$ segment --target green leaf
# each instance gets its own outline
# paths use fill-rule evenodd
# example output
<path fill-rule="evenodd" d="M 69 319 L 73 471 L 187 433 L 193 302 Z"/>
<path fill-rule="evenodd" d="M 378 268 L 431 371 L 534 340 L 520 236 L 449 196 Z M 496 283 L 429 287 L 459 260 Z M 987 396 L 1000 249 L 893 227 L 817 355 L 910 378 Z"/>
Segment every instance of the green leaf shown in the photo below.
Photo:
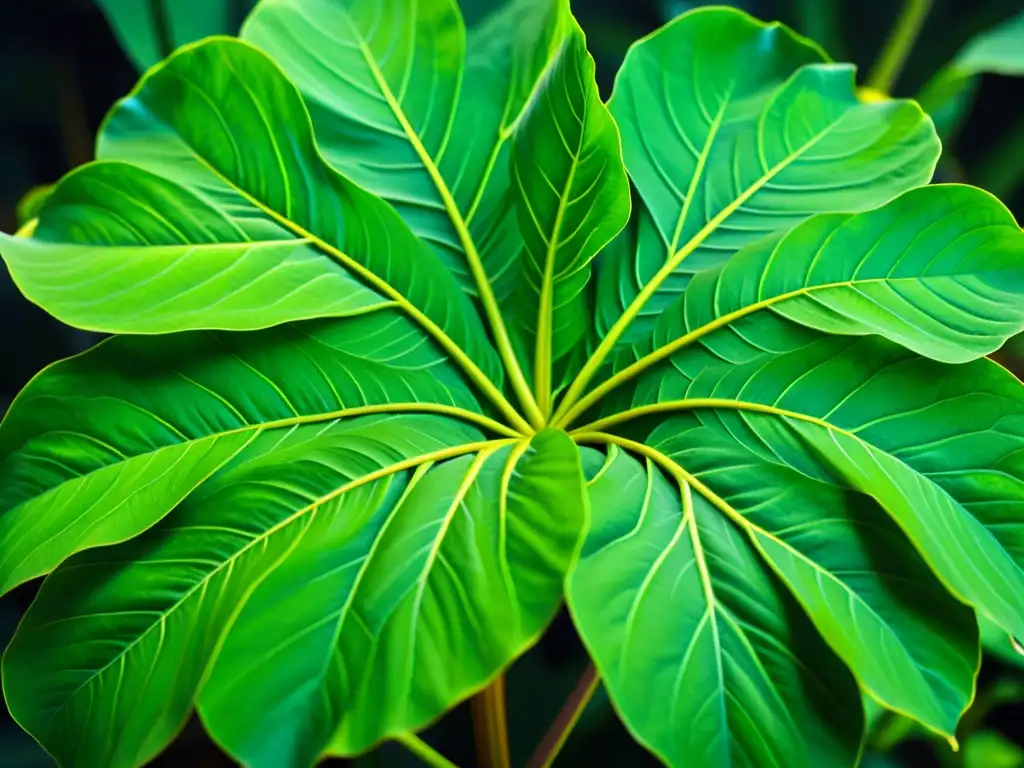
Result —
<path fill-rule="evenodd" d="M 587 54 L 582 31 L 574 26 L 525 117 L 514 132 L 511 168 L 520 222 L 526 245 L 524 265 L 517 282 L 517 297 L 512 309 L 524 347 L 533 350 L 533 379 L 536 398 L 542 413 L 549 414 L 553 392 L 562 384 L 556 365 L 564 377 L 565 359 L 576 352 L 589 331 L 588 320 L 594 314 L 587 288 L 591 276 L 590 261 L 628 222 L 630 210 L 629 183 L 622 165 L 619 135 L 612 118 L 601 101 L 594 77 L 594 60 Z"/>
<path fill-rule="evenodd" d="M 749 363 L 729 366 L 700 347 L 679 355 L 656 389 L 660 402 L 593 423 L 586 430 L 606 430 L 615 424 L 638 418 L 635 437 L 671 458 L 707 488 L 709 496 L 724 513 L 742 522 L 797 594 L 819 628 L 870 691 L 885 703 L 948 735 L 969 698 L 978 640 L 962 634 L 972 619 L 940 597 L 910 553 L 890 554 L 903 538 L 887 533 L 865 496 L 875 499 L 952 594 L 988 616 L 1017 638 L 1024 629 L 1024 543 L 1018 511 L 1024 487 L 1024 393 L 1012 375 L 985 359 L 950 369 L 874 338 L 826 337 L 779 323 L 774 331 L 781 353 L 764 350 L 759 339 L 722 330 L 738 355 L 740 340 L 749 345 Z M 855 607 L 837 585 L 820 583 L 818 570 L 854 574 L 865 605 Z M 879 618 L 889 616 L 890 633 L 905 638 L 883 656 L 875 646 L 884 640 L 868 607 Z M 898 661 L 910 646 L 924 675 L 896 674 L 886 667 Z M 671 411 L 685 414 L 644 424 L 643 415 Z M 922 682 L 934 688 L 932 703 L 915 687 Z"/>
<path fill-rule="evenodd" d="M 576 548 L 585 510 L 577 450 L 562 432 L 543 431 L 527 442 L 485 440 L 476 430 L 438 417 L 386 415 L 262 434 L 247 450 L 152 530 L 128 544 L 77 556 L 49 577 L 4 658 L 4 686 L 14 715 L 59 759 L 85 766 L 136 765 L 153 757 L 183 725 L 195 696 L 210 733 L 241 762 L 267 766 L 310 765 L 322 754 L 352 754 L 389 735 L 418 728 L 485 683 L 536 638 L 558 607 L 562 581 Z"/>
<path fill-rule="evenodd" d="M 163 47 L 174 48 L 211 35 L 235 33 L 240 25 L 239 10 L 243 13 L 253 4 L 253 0 L 204 0 L 200 3 L 189 0 L 96 0 L 107 17 L 119 42 L 139 70 L 144 71 L 171 52 Z"/>
<path fill-rule="evenodd" d="M 97 162 L 66 176 L 49 198 L 31 239 L 0 237 L 0 245 L 13 276 L 26 295 L 71 325 L 108 332 L 156 333 L 201 328 L 251 330 L 310 317 L 355 315 L 393 303 L 360 283 L 347 270 L 330 261 L 307 238 L 297 239 L 285 234 L 253 242 L 227 214 L 179 185 L 122 162 Z M 78 285 L 89 285 L 89 291 L 68 291 Z"/>
<path fill-rule="evenodd" d="M 707 359 L 746 362 L 767 350 L 782 352 L 805 341 L 793 324 L 840 335 L 881 335 L 918 353 L 945 362 L 965 362 L 993 351 L 1024 327 L 1021 298 L 1024 288 L 1024 237 L 1010 213 L 994 198 L 978 189 L 957 185 L 933 185 L 908 192 L 879 209 L 855 215 L 819 215 L 787 232 L 749 245 L 720 267 L 704 270 L 660 316 L 647 336 L 614 355 L 607 380 L 570 407 L 558 423 L 568 424 L 602 400 L 605 413 L 670 397 L 666 391 L 676 368 L 695 376 Z"/>
<path fill-rule="evenodd" d="M 578 562 L 570 576 L 567 596 L 573 617 L 619 712 L 634 735 L 669 765 L 851 766 L 858 758 L 863 722 L 859 693 L 853 680 L 735 526 L 721 516 L 686 483 L 664 475 L 649 458 L 643 463 L 612 446 L 603 461 L 590 458 L 591 525 Z"/>
<path fill-rule="evenodd" d="M 128 333 L 155 333 L 191 328 L 251 329 L 307 317 L 356 312 L 389 300 L 411 317 L 461 365 L 468 375 L 513 422 L 519 420 L 500 391 L 502 370 L 481 322 L 443 263 L 420 242 L 387 204 L 331 169 L 319 154 L 302 98 L 271 59 L 248 44 L 228 39 L 214 39 L 183 49 L 145 76 L 130 96 L 113 109 L 98 137 L 98 157 L 122 162 L 113 171 L 96 164 L 66 178 L 42 211 L 36 240 L 0 237 L 0 249 L 19 288 L 57 317 L 94 330 Z M 81 298 L 96 288 L 102 288 L 100 297 Z M 138 293 L 128 302 L 120 292 Z M 266 270 L 270 277 L 252 281 Z"/>
<path fill-rule="evenodd" d="M 287 325 L 253 334 L 192 333 L 155 337 L 116 337 L 79 356 L 52 366 L 37 376 L 12 405 L 0 429 L 0 593 L 50 570 L 75 551 L 128 539 L 156 522 L 260 431 L 315 421 L 326 423 L 359 409 L 448 411 L 487 424 L 471 391 L 437 349 L 426 343 L 415 327 L 391 308 L 354 318 Z"/>
<path fill-rule="evenodd" d="M 952 737 L 958 721 L 972 699 L 980 658 L 973 612 L 950 595 L 880 505 L 821 474 L 810 476 L 804 463 L 797 470 L 740 440 L 736 424 L 723 415 L 721 425 L 704 426 L 698 419 L 673 419 L 647 441 L 708 485 L 721 500 L 744 519 L 754 544 L 788 585 L 830 645 L 856 675 L 863 689 L 889 709 L 912 717 L 946 737 Z M 683 446 L 699 438 L 699 452 Z M 755 435 L 770 429 L 754 423 Z M 768 443 L 778 450 L 782 439 Z"/>
<path fill-rule="evenodd" d="M 428 243 L 468 294 L 478 296 L 511 383 L 534 428 L 545 423 L 500 310 L 516 284 L 524 241 L 518 230 L 509 170 L 510 139 L 544 73 L 560 49 L 570 26 L 567 0 L 514 0 L 467 35 L 455 0 L 398 0 L 386 3 L 363 0 L 270 0 L 262 2 L 243 28 L 243 37 L 270 53 L 294 81 L 307 101 L 319 141 L 330 164 L 391 203 L 418 236 Z"/>
<path fill-rule="evenodd" d="M 52 191 L 54 185 L 39 185 L 32 188 L 22 196 L 17 205 L 16 212 L 19 226 L 24 226 L 37 217 L 40 209 Z"/>
<path fill-rule="evenodd" d="M 879 334 L 920 354 L 944 362 L 963 363 L 994 351 L 1008 338 L 1024 328 L 1024 314 L 1019 297 L 1024 291 L 1024 237 L 1009 211 L 994 198 L 976 188 L 944 184 L 912 190 L 882 208 L 856 215 L 819 215 L 783 235 L 751 245 L 718 269 L 708 270 L 695 278 L 689 290 L 660 317 L 648 345 L 659 349 L 664 341 L 683 347 L 724 326 L 734 326 L 762 311 L 832 334 Z"/>
<path fill-rule="evenodd" d="M 952 60 L 926 83 L 916 97 L 922 107 L 934 120 L 941 136 L 947 137 L 956 131 L 968 112 L 980 75 L 988 73 L 1012 76 L 1024 76 L 1024 11 L 1016 16 L 974 38 L 960 50 Z"/>
<path fill-rule="evenodd" d="M 783 232 L 815 213 L 868 209 L 930 179 L 939 154 L 939 144 L 929 120 L 914 103 L 905 100 L 863 105 L 855 97 L 853 67 L 821 63 L 827 58 L 816 46 L 777 24 L 765 25 L 734 9 L 712 8 L 685 14 L 633 47 L 620 70 L 609 106 L 621 129 L 625 164 L 650 217 L 637 219 L 636 250 L 618 248 L 604 270 L 599 290 L 599 330 L 608 334 L 620 319 L 636 319 L 623 331 L 628 339 L 644 332 L 696 272 L 722 263 L 742 246 L 772 232 Z M 639 296 L 647 300 L 642 307 L 629 307 Z"/>
<path fill-rule="evenodd" d="M 269 0 L 261 3 L 243 28 L 242 37 L 268 52 L 283 68 L 305 96 L 321 147 L 330 163 L 358 183 L 392 203 L 416 234 L 430 243 L 468 291 L 492 290 L 503 298 L 523 246 L 517 226 L 509 173 L 510 138 L 543 72 L 561 48 L 568 30 L 568 3 L 563 0 L 515 0 L 467 34 L 455 0 L 395 0 L 389 3 L 360 0 Z M 479 262 L 481 271 L 474 275 L 474 262 Z"/>

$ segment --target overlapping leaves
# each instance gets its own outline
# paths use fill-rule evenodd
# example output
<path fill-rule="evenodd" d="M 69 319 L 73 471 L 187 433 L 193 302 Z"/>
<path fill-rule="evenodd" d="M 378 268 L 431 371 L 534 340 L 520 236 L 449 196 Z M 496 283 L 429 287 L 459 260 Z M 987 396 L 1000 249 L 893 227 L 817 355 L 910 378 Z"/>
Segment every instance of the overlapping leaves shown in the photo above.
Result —
<path fill-rule="evenodd" d="M 123 334 L 41 373 L 18 398 L 0 429 L 0 583 L 4 589 L 50 573 L 4 659 L 4 689 L 16 718 L 65 765 L 136 766 L 154 757 L 196 709 L 216 742 L 245 765 L 304 766 L 418 729 L 487 683 L 541 634 L 563 597 L 626 725 L 669 765 L 851 766 L 860 757 L 861 692 L 950 738 L 973 693 L 979 654 L 975 611 L 1003 632 L 1024 637 L 1024 394 L 1009 374 L 983 358 L 1024 326 L 1024 234 L 999 202 L 976 189 L 925 185 L 940 151 L 931 122 L 913 102 L 858 102 L 851 72 L 790 31 L 724 8 L 689 13 L 631 49 L 607 106 L 600 101 L 583 35 L 562 0 L 516 0 L 467 34 L 452 0 L 263 0 L 237 40 L 219 37 L 183 49 L 150 72 L 106 120 L 96 162 L 65 177 L 21 238 L 0 238 L 0 250 L 25 294 L 72 325 Z"/>

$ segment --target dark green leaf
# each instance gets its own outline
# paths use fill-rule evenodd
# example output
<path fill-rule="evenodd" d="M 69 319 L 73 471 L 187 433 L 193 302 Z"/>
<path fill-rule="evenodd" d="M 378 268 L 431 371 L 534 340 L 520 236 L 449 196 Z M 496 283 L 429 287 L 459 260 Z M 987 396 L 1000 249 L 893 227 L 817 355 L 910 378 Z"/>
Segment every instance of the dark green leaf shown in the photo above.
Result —
<path fill-rule="evenodd" d="M 474 429 L 434 416 L 385 415 L 263 433 L 248 449 L 153 529 L 121 547 L 80 554 L 50 576 L 4 658 L 4 687 L 15 716 L 59 758 L 83 766 L 137 765 L 153 757 L 180 729 L 197 694 L 201 715 L 216 739 L 247 765 L 308 766 L 324 753 L 347 754 L 364 750 L 383 737 L 420 727 L 483 684 L 537 637 L 558 606 L 562 583 L 583 524 L 584 504 L 576 449 L 562 433 L 542 432 L 528 442 L 487 441 Z"/>
<path fill-rule="evenodd" d="M 611 116 L 601 101 L 594 78 L 594 63 L 587 53 L 582 31 L 574 26 L 525 117 L 514 132 L 511 169 L 520 225 L 526 243 L 523 269 L 516 279 L 514 300 L 510 305 L 519 337 L 532 353 L 534 390 L 540 409 L 546 415 L 550 413 L 553 393 L 561 386 L 567 357 L 581 352 L 579 345 L 589 333 L 589 320 L 594 313 L 588 290 L 591 260 L 627 223 L 630 211 L 629 184 L 622 164 L 619 135 Z"/>
<path fill-rule="evenodd" d="M 670 765 L 728 766 L 742 764 L 784 767 L 852 766 L 857 758 L 863 725 L 859 694 L 851 676 L 823 642 L 776 577 L 763 564 L 743 534 L 686 483 L 666 477 L 649 458 L 643 464 L 612 446 L 603 461 L 591 459 L 589 487 L 593 518 L 578 564 L 569 578 L 569 606 L 617 708 L 634 734 Z"/>
<path fill-rule="evenodd" d="M 144 71 L 169 54 L 171 50 L 164 50 L 165 45 L 174 48 L 215 34 L 234 34 L 241 22 L 236 9 L 246 10 L 253 5 L 253 0 L 155 0 L 96 0 L 108 19 L 121 45 L 139 70 Z"/>
<path fill-rule="evenodd" d="M 855 96 L 853 67 L 820 63 L 826 58 L 819 48 L 780 25 L 765 25 L 734 9 L 700 9 L 682 16 L 632 48 L 618 76 L 610 106 L 622 133 L 625 164 L 650 216 L 637 219 L 636 250 L 620 248 L 606 266 L 599 293 L 599 328 L 607 333 L 638 295 L 648 299 L 626 333 L 626 338 L 642 333 L 696 272 L 721 263 L 742 246 L 772 232 L 783 232 L 816 212 L 863 210 L 884 202 L 906 189 L 929 181 L 940 149 L 930 122 L 913 102 L 860 103 Z"/>

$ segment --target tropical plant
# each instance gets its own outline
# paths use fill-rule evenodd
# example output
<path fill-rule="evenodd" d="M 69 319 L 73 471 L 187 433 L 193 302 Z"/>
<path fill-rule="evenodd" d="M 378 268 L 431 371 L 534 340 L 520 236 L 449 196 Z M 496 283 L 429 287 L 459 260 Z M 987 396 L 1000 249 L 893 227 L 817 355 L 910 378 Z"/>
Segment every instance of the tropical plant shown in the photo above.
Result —
<path fill-rule="evenodd" d="M 41 372 L 15 400 L 0 429 L 0 590 L 49 574 L 3 658 L 3 689 L 13 716 L 63 765 L 115 767 L 145 764 L 170 742 L 195 708 L 213 740 L 246 766 L 301 766 L 399 739 L 433 764 L 449 764 L 413 734 L 474 693 L 488 763 L 504 765 L 501 672 L 542 634 L 564 600 L 594 662 L 566 728 L 599 678 L 634 737 L 669 765 L 851 766 L 860 759 L 864 728 L 861 693 L 949 739 L 972 698 L 980 656 L 976 612 L 1009 636 L 1024 637 L 1024 388 L 986 355 L 1024 327 L 1024 234 L 998 200 L 970 186 L 927 185 L 941 150 L 931 121 L 913 101 L 858 101 L 853 72 L 792 31 L 723 7 L 690 12 L 631 48 L 607 105 L 600 101 L 583 35 L 564 0 L 515 0 L 467 34 L 452 0 L 263 0 L 240 33 L 187 46 L 148 72 L 103 124 L 95 161 L 65 176 L 19 235 L 0 237 L 1 253 L 23 294 L 68 324 L 117 336 Z M 555 738 L 538 763 L 549 764 L 563 739 Z"/>

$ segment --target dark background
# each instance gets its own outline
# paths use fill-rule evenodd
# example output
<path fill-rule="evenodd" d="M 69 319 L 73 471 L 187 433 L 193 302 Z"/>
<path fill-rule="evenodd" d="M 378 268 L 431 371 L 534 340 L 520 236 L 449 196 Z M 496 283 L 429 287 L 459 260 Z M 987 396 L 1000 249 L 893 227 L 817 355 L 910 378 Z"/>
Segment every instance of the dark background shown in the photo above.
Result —
<path fill-rule="evenodd" d="M 94 0 L 0 0 L 0 231 L 13 232 L 17 227 L 17 203 L 30 188 L 54 182 L 70 169 L 91 159 L 94 134 L 108 107 L 133 86 L 138 74 Z M 981 80 L 969 119 L 947 147 L 940 179 L 970 182 L 997 191 L 1019 218 L 1024 218 L 1024 79 L 986 75 Z M 544 641 L 513 667 L 508 677 L 510 726 L 514 763 L 523 764 L 578 676 L 586 660 L 567 619 L 562 615 Z M 731 2 L 764 19 L 779 19 L 817 40 L 837 60 L 854 61 L 864 74 L 881 48 L 900 6 L 899 0 L 748 0 Z M 0 266 L 0 414 L 34 373 L 46 364 L 88 347 L 96 337 L 60 325 L 21 297 Z M 972 36 L 1024 9 L 1024 0 L 937 0 L 894 93 L 910 96 Z M 587 33 L 603 92 L 608 95 L 617 65 L 629 44 L 679 13 L 702 3 L 673 0 L 573 0 L 574 12 Z M 657 764 L 631 743 L 600 690 L 563 753 L 562 765 L 640 766 Z M 428 740 L 461 766 L 474 765 L 468 711 L 462 706 L 425 734 Z M 34 768 L 53 764 L 9 718 L 0 703 L 0 768 Z M 194 723 L 156 764 L 166 766 L 229 766 Z M 885 757 L 869 754 L 865 766 L 892 767 L 945 766 L 950 755 L 921 738 L 907 740 Z M 984 714 L 984 723 L 1023 745 L 1024 696 L 1011 695 L 1011 700 Z M 31 583 L 0 600 L 0 649 L 5 645 L 38 586 Z M 982 690 L 994 683 L 1024 686 L 1024 671 L 987 657 L 980 682 Z M 358 762 L 364 766 L 414 766 L 417 762 L 398 747 L 389 746 Z M 467 19 L 479 18 L 500 0 L 463 0 Z M 1024 346 L 1018 339 L 1005 349 L 1000 361 L 1019 371 L 1016 349 Z M 252 0 L 234 0 L 232 12 L 241 19 Z"/>

